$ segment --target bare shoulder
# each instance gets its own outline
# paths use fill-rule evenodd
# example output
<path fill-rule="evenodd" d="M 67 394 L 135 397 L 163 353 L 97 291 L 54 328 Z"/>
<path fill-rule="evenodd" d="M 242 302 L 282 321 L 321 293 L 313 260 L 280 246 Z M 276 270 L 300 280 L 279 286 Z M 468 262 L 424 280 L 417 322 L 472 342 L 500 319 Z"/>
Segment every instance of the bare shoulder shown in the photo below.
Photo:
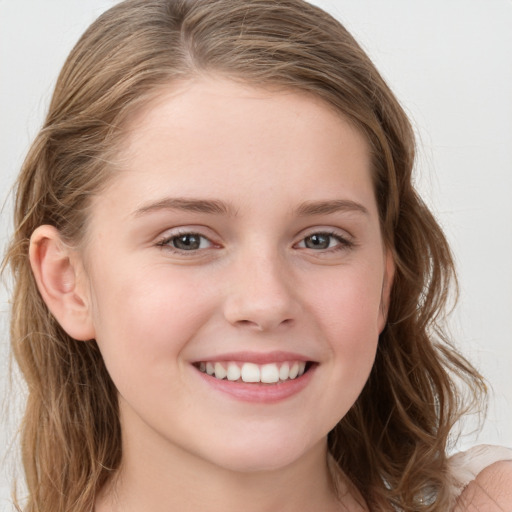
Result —
<path fill-rule="evenodd" d="M 454 512 L 512 512 L 512 460 L 496 462 L 487 467 L 479 473 L 475 480 L 466 487 L 457 501 Z"/>

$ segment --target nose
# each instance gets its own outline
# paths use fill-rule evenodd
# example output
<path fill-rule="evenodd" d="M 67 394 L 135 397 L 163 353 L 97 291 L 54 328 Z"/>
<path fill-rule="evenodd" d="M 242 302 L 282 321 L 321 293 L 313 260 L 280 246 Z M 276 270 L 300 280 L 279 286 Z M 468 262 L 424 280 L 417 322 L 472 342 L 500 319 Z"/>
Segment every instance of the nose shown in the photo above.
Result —
<path fill-rule="evenodd" d="M 258 331 L 270 331 L 291 325 L 299 318 L 301 308 L 295 293 L 290 268 L 276 255 L 261 256 L 261 253 L 255 257 L 240 259 L 235 266 L 235 270 L 230 274 L 224 306 L 224 316 L 229 323 L 238 327 L 244 327 Z"/>

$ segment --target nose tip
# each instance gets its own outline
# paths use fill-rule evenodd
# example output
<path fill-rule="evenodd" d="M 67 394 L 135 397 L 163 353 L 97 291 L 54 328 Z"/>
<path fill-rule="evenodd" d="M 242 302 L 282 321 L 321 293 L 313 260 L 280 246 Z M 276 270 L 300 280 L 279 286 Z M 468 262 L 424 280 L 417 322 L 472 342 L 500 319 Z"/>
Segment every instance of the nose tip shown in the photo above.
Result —
<path fill-rule="evenodd" d="M 224 315 L 227 321 L 233 325 L 259 331 L 269 331 L 290 326 L 296 322 L 300 312 L 299 304 L 293 291 L 292 280 L 284 269 L 278 268 L 275 262 L 264 265 L 260 260 L 259 264 L 249 267 L 245 266 L 238 275 L 234 276 L 224 306 Z"/>

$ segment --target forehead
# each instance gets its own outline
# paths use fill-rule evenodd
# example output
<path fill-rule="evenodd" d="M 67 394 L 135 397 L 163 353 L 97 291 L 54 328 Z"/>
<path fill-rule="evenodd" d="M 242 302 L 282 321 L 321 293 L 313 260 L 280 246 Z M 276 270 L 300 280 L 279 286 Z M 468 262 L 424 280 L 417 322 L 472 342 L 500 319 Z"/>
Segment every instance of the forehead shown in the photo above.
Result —
<path fill-rule="evenodd" d="M 274 86 L 257 87 L 253 85 L 220 77 L 213 76 L 175 82 L 159 89 L 152 94 L 151 99 L 135 110 L 125 124 L 123 152 L 130 155 L 130 150 L 137 151 L 144 143 L 144 139 L 154 137 L 159 131 L 164 138 L 172 135 L 171 123 L 175 129 L 174 136 L 177 138 L 192 134 L 197 137 L 197 142 L 203 144 L 226 131 L 236 129 L 240 135 L 256 130 L 260 136 L 266 133 L 271 137 L 282 142 L 298 135 L 301 128 L 313 136 L 319 131 L 323 132 L 326 143 L 333 142 L 336 135 L 329 137 L 329 132 L 336 131 L 343 125 L 345 131 L 358 132 L 360 139 L 366 139 L 365 135 L 335 107 L 320 97 L 305 91 Z"/>
<path fill-rule="evenodd" d="M 148 103 L 131 117 L 125 128 L 125 137 L 118 156 L 119 177 L 114 180 L 117 190 L 122 182 L 141 182 L 135 187 L 138 196 L 161 193 L 164 187 L 174 194 L 201 196 L 231 193 L 236 197 L 236 192 L 251 183 L 255 193 L 273 195 L 280 201 L 284 192 L 314 200 L 323 200 L 357 188 L 371 193 L 370 154 L 366 138 L 326 102 L 308 93 L 290 90 L 275 90 L 259 88 L 224 79 L 205 79 L 174 84 L 162 90 Z"/>

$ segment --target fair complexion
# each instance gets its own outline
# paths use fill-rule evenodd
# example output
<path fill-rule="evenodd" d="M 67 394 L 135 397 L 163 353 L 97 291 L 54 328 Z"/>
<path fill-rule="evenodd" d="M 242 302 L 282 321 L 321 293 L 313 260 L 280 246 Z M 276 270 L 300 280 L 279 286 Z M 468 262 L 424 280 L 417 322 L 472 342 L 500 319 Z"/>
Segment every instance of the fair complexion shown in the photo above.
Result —
<path fill-rule="evenodd" d="M 98 498 L 97 511 L 272 511 L 364 510 L 362 498 L 342 482 L 341 502 L 336 498 L 327 464 L 327 434 L 352 406 L 366 382 L 374 360 L 379 334 L 384 326 L 394 263 L 383 243 L 372 184 L 369 150 L 365 138 L 329 106 L 307 94 L 259 89 L 211 77 L 171 87 L 130 120 L 124 145 L 119 153 L 118 170 L 107 189 L 93 199 L 87 235 L 80 252 L 63 245 L 54 227 L 41 226 L 32 237 L 31 261 L 43 297 L 63 327 L 76 339 L 96 339 L 118 392 L 123 440 L 123 461 L 115 480 Z"/>
<path fill-rule="evenodd" d="M 464 490 L 457 500 L 453 512 L 507 512 L 512 510 L 512 461 L 499 461 L 487 467 L 477 475 L 477 476 Z"/>

